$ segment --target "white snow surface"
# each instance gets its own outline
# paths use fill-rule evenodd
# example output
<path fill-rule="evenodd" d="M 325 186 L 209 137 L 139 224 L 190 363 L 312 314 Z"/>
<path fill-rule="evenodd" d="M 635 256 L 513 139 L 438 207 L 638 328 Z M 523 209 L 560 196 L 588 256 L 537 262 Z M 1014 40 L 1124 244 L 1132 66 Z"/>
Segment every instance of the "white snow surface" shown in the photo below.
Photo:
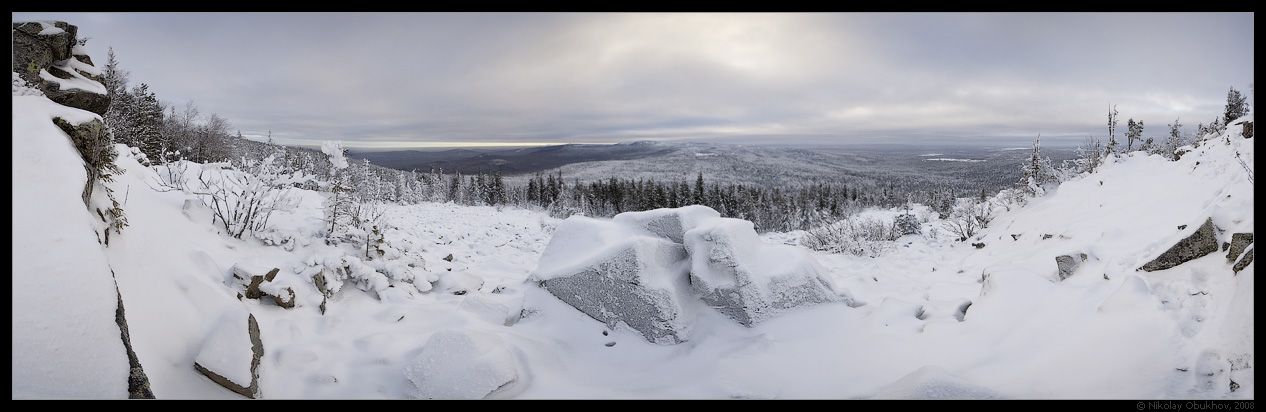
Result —
<path fill-rule="evenodd" d="M 198 364 L 211 371 L 235 383 L 244 388 L 250 387 L 252 379 L 251 368 L 253 357 L 252 345 L 248 325 L 249 313 L 241 308 L 226 311 L 216 323 L 195 359 Z"/>
<path fill-rule="evenodd" d="M 1238 152 L 1252 168 L 1253 140 L 1240 138 L 1238 124 L 1174 162 L 1136 153 L 1104 165 L 1101 172 L 1073 179 L 1022 207 L 1013 204 L 969 242 L 957 242 L 931 217 L 921 235 L 905 235 L 877 259 L 808 251 L 837 285 L 850 291 L 856 303 L 818 305 L 791 311 L 748 328 L 717 313 L 701 313 L 687 343 L 657 346 L 625 326 L 610 328 L 549 295 L 527 280 L 550 240 L 567 229 L 541 211 L 431 203 L 386 206 L 387 241 L 424 259 L 418 275 L 435 281 L 372 286 L 350 280 L 319 310 L 323 297 L 312 283 L 313 269 L 356 253 L 321 241 L 324 196 L 303 190 L 298 208 L 274 219 L 275 232 L 308 237 L 289 250 L 251 238 L 235 239 L 184 203 L 191 194 L 157 190 L 157 175 L 120 146 L 119 165 L 127 170 L 111 184 L 131 224 L 104 246 L 98 243 L 79 195 L 85 172 L 65 136 L 49 120 L 51 115 L 75 115 L 39 96 L 14 96 L 13 392 L 15 398 L 125 398 L 127 362 L 114 321 L 114 271 L 126 308 L 133 346 L 159 399 L 241 399 L 198 373 L 192 365 L 223 313 L 246 310 L 258 320 L 265 352 L 259 369 L 260 397 L 267 399 L 393 399 L 414 397 L 532 399 L 841 399 L 890 398 L 1132 399 L 1253 398 L 1254 263 L 1235 275 L 1222 251 L 1164 271 L 1135 271 L 1212 215 L 1222 241 L 1253 227 L 1253 187 L 1234 155 Z M 297 307 L 285 310 L 268 300 L 237 299 L 242 286 L 225 281 L 237 264 L 282 269 L 275 280 L 294 289 Z M 1059 282 L 1054 257 L 1080 251 L 1089 257 L 1071 277 Z M 762 234 L 766 243 L 795 243 L 795 232 Z M 874 210 L 867 214 L 891 216 L 901 211 Z M 425 383 L 448 380 L 447 388 Z"/>
<path fill-rule="evenodd" d="M 13 399 L 38 398 L 126 398 L 129 363 L 115 318 L 118 300 L 110 265 L 93 228 L 93 218 L 81 199 L 81 192 L 87 179 L 82 160 L 65 133 L 52 123 L 53 116 L 77 123 L 97 118 L 96 114 L 59 105 L 42 96 L 15 96 L 13 100 L 13 260 L 12 273 L 13 309 L 12 364 Z"/>

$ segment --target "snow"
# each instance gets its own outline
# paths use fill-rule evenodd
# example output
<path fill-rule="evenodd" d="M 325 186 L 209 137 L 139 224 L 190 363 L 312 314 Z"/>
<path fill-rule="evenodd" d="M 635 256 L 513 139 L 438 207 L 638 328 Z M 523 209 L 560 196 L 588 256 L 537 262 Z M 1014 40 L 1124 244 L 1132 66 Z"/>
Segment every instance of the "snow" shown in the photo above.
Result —
<path fill-rule="evenodd" d="M 410 396 L 426 399 L 480 399 L 500 390 L 506 390 L 508 386 L 519 384 L 520 374 L 516 357 L 503 340 L 492 334 L 459 330 L 441 330 L 432 335 L 423 347 L 420 354 L 405 368 L 405 375 L 417 388 Z"/>
<path fill-rule="evenodd" d="M 828 281 L 851 295 L 854 304 L 830 303 L 796 308 L 747 327 L 712 309 L 693 313 L 689 340 L 676 344 L 654 344 L 624 322 L 605 324 L 568 305 L 533 283 L 614 251 L 597 242 L 646 243 L 665 227 L 577 217 L 562 221 L 540 211 L 430 203 L 387 206 L 383 220 L 389 245 L 421 260 L 407 270 L 322 241 L 324 196 L 296 188 L 297 209 L 274 216 L 274 231 L 301 238 L 288 248 L 228 236 L 191 194 L 158 185 L 160 171 L 143 166 L 122 146 L 118 163 L 125 171 L 111 183 L 130 225 L 102 246 L 79 196 L 85 179 L 81 161 L 51 116 L 82 122 L 96 115 L 56 105 L 41 96 L 17 95 L 13 96 L 13 398 L 126 398 L 127 360 L 114 319 L 116 281 L 125 303 L 133 347 L 159 399 L 241 399 L 194 370 L 224 314 L 250 312 L 258 321 L 265 352 L 259 370 L 260 398 L 273 399 L 497 398 L 502 399 L 825 399 L 914 398 L 957 399 L 1253 399 L 1254 263 L 1234 275 L 1223 251 L 1156 272 L 1135 271 L 1210 217 L 1220 229 L 1219 243 L 1253 228 L 1253 187 L 1235 152 L 1252 165 L 1254 140 L 1240 138 L 1238 124 L 1174 162 L 1137 152 L 1103 165 L 1101 172 L 1075 178 L 1022 206 L 1012 203 L 968 243 L 951 239 L 934 216 L 922 219 L 923 233 L 903 236 L 877 257 L 829 254 L 791 245 L 803 232 L 765 234 L 735 241 L 745 249 L 778 251 L 745 255 L 749 266 L 777 269 L 798 253 L 812 257 Z M 242 285 L 226 282 L 235 266 L 280 269 L 275 285 L 294 288 L 297 307 L 285 310 L 266 299 L 237 299 Z M 326 301 L 311 276 L 351 262 L 381 277 L 349 277 Z M 1077 252 L 1089 256 L 1072 277 L 1060 281 L 1055 257 Z M 859 216 L 894 216 L 902 210 L 871 210 Z"/>
<path fill-rule="evenodd" d="M 250 387 L 252 380 L 251 365 L 253 357 L 252 344 L 248 329 L 248 311 L 240 309 L 226 311 L 216 323 L 195 359 L 197 364 L 227 379 L 244 388 Z"/>
<path fill-rule="evenodd" d="M 51 120 L 54 115 L 76 123 L 96 118 L 95 114 L 58 105 L 42 96 L 13 96 L 13 251 L 12 282 L 13 298 L 12 377 L 14 398 L 126 398 L 129 364 L 115 319 L 118 300 L 110 265 L 93 230 L 93 217 L 84 206 L 80 196 L 87 178 L 81 159 L 68 138 Z M 67 165 L 50 169 L 48 165 Z"/>

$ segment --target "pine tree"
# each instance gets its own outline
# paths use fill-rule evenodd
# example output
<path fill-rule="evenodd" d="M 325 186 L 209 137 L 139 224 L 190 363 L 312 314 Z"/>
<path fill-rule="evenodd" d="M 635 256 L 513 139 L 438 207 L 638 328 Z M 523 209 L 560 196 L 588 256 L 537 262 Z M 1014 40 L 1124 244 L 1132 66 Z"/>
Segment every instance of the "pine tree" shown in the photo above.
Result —
<path fill-rule="evenodd" d="M 1055 182 L 1053 167 L 1051 167 L 1049 157 L 1042 157 L 1040 153 L 1040 134 L 1033 144 L 1033 151 L 1030 157 L 1021 167 L 1023 175 L 1019 185 L 1030 194 L 1036 196 L 1041 196 L 1044 192 L 1044 185 Z"/>
<path fill-rule="evenodd" d="M 1141 135 L 1144 129 L 1144 125 L 1142 121 L 1136 123 L 1132 118 L 1127 121 L 1127 152 L 1132 151 L 1132 147 L 1135 141 L 1141 140 Z"/>
<path fill-rule="evenodd" d="M 693 204 L 697 204 L 702 205 L 706 204 L 705 200 L 704 187 L 704 180 L 701 172 L 699 171 L 695 186 L 692 200 Z"/>
<path fill-rule="evenodd" d="M 1238 91 L 1231 87 L 1228 93 L 1226 105 L 1224 109 L 1223 119 L 1225 123 L 1222 130 L 1233 121 L 1249 113 L 1249 108 L 1246 102 L 1246 98 Z"/>

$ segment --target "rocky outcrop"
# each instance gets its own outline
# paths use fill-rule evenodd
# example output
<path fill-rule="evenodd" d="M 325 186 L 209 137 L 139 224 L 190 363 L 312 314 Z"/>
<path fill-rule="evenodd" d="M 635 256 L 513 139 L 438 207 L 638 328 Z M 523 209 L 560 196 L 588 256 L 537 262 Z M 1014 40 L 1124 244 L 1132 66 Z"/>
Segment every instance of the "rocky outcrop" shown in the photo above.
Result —
<path fill-rule="evenodd" d="M 104 114 L 109 105 L 109 99 L 105 92 L 103 77 L 93 65 L 90 58 L 78 46 L 77 27 L 67 23 L 59 22 L 23 22 L 13 23 L 12 37 L 13 41 L 12 68 L 23 80 L 41 90 L 50 100 L 71 107 L 83 109 L 100 115 Z"/>
<path fill-rule="evenodd" d="M 1171 268 L 1191 260 L 1216 252 L 1218 248 L 1217 235 L 1211 218 L 1207 218 L 1203 225 L 1192 234 L 1181 240 L 1159 256 L 1138 269 L 1149 272 Z"/>
<path fill-rule="evenodd" d="M 104 84 L 104 79 L 80 46 L 77 37 L 77 27 L 65 22 L 14 22 L 12 33 L 12 69 L 23 81 L 37 89 L 52 101 L 65 106 L 81 109 L 100 115 L 105 114 L 110 102 Z M 82 194 L 83 202 L 88 203 L 98 176 L 112 160 L 108 154 L 112 150 L 100 119 L 75 123 L 57 117 L 53 122 L 69 135 L 75 147 L 83 158 L 89 178 Z"/>
<path fill-rule="evenodd" d="M 214 329 L 195 359 L 194 368 L 218 384 L 232 391 L 252 399 L 258 398 L 260 394 L 258 369 L 264 352 L 257 321 L 252 314 L 248 314 L 246 327 L 242 328 L 240 313 L 234 312 L 225 315 Z"/>
<path fill-rule="evenodd" d="M 130 367 L 128 383 L 128 393 L 130 399 L 154 399 L 155 397 L 151 389 L 149 381 L 137 356 L 133 350 L 131 343 L 130 334 L 126 320 L 126 316 L 121 293 L 119 292 L 116 283 L 116 295 L 118 295 L 118 304 L 115 315 L 116 319 L 116 323 L 120 328 L 122 340 L 126 349 Z"/>

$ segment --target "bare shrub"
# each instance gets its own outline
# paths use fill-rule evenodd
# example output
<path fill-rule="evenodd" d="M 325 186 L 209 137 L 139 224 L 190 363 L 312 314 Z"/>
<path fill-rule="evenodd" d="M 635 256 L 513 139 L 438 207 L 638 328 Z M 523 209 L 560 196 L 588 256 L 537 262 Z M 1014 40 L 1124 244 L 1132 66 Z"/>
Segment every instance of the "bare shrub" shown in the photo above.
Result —
<path fill-rule="evenodd" d="M 833 253 L 846 253 L 858 256 L 865 256 L 876 257 L 886 252 L 892 246 L 891 242 L 900 236 L 893 223 L 871 218 L 860 218 L 852 217 L 807 231 L 801 239 L 801 245 L 815 250 Z"/>

